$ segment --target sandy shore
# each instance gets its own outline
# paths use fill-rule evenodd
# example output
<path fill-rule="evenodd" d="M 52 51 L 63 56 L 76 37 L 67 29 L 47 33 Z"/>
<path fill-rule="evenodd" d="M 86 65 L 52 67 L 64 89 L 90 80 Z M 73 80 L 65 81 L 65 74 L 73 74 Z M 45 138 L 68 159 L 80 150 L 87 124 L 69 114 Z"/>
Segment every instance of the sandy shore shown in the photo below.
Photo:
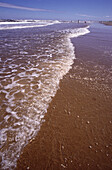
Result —
<path fill-rule="evenodd" d="M 81 60 L 79 59 L 75 60 L 71 70 L 63 79 L 60 83 L 60 88 L 50 104 L 48 110 L 47 114 L 45 116 L 45 121 L 42 125 L 41 129 L 38 134 L 36 138 L 29 143 L 24 149 L 21 155 L 16 169 L 19 170 L 27 169 L 36 170 L 58 170 L 62 169 L 73 170 L 86 170 L 84 169 L 93 170 L 98 170 L 96 169 L 105 170 L 112 170 L 112 117 L 111 113 L 112 109 L 111 100 L 112 102 L 112 96 L 109 91 L 104 88 L 100 86 L 101 83 L 99 82 L 99 87 L 91 81 L 87 81 L 75 75 L 79 75 L 79 70 L 75 67 L 83 64 L 80 51 L 80 48 L 76 50 L 77 58 L 81 58 Z M 87 69 L 91 71 L 91 66 Z"/>
<path fill-rule="evenodd" d="M 100 22 L 100 23 L 110 26 L 112 26 L 112 21 L 104 21 Z"/>
<path fill-rule="evenodd" d="M 112 160 L 111 156 L 112 152 L 112 145 L 110 145 L 112 138 L 112 126 L 111 117 L 110 113 L 112 109 L 112 106 L 110 106 L 110 99 L 112 102 L 112 98 L 108 97 L 108 93 L 103 93 L 99 90 L 96 91 L 91 89 L 85 84 L 81 84 L 72 78 L 72 74 L 68 74 L 63 79 L 60 84 L 60 88 L 57 93 L 55 97 L 51 103 L 49 107 L 48 112 L 45 117 L 45 123 L 43 123 L 42 127 L 35 140 L 34 140 L 25 148 L 23 153 L 20 158 L 17 169 L 39 169 L 57 169 L 86 169 L 111 169 Z"/>

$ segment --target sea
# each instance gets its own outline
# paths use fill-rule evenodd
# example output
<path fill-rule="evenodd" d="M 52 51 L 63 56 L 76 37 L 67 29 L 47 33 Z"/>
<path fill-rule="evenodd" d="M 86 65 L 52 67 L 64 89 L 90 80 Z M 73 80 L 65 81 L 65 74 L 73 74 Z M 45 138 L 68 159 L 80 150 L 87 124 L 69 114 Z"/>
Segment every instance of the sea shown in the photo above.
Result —
<path fill-rule="evenodd" d="M 59 88 L 59 84 L 64 75 L 66 75 L 72 67 L 72 65 L 76 59 L 75 51 L 75 47 L 71 41 L 72 38 L 76 38 L 90 33 L 90 24 L 84 23 L 69 22 L 46 20 L 20 20 L 22 21 L 8 22 L 0 22 L 0 160 L 1 164 L 0 169 L 13 169 L 16 167 L 17 161 L 23 149 L 38 133 L 44 120 L 44 117 L 47 113 L 47 109 L 49 106 L 49 104 Z M 106 56 L 109 50 L 107 49 L 105 54 Z"/>

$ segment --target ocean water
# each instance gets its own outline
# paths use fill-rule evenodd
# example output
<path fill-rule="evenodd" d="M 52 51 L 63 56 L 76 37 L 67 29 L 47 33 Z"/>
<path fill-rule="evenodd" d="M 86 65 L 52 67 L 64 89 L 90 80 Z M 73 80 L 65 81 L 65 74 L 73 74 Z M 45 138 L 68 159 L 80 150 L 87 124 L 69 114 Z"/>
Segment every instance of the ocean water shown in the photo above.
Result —
<path fill-rule="evenodd" d="M 15 29 L 27 28 L 42 27 L 55 24 L 60 23 L 61 23 L 61 21 L 55 20 L 20 20 L 22 21 L 18 20 L 20 21 L 15 21 L 11 22 L 7 21 L 3 22 L 0 22 L 0 30 L 4 30 Z"/>
<path fill-rule="evenodd" d="M 89 27 L 83 24 L 68 23 L 64 23 L 56 21 L 39 21 L 35 23 L 29 23 L 25 22 L 19 23 L 0 23 L 0 89 L 0 153 L 1 169 L 15 169 L 17 160 L 18 159 L 22 150 L 27 143 L 35 137 L 39 130 L 43 121 L 44 121 L 44 116 L 47 111 L 48 106 L 52 99 L 55 95 L 59 86 L 59 82 L 63 77 L 70 69 L 72 65 L 75 58 L 74 47 L 71 42 L 71 38 L 80 36 L 89 33 Z"/>

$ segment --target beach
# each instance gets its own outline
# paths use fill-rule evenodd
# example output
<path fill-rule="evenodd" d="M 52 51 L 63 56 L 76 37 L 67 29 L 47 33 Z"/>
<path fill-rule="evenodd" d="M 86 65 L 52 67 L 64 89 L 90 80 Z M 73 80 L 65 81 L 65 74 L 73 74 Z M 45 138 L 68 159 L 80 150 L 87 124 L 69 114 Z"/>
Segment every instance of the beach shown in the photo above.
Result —
<path fill-rule="evenodd" d="M 6 23 L 1 23 L 0 29 L 1 37 L 0 48 L 1 46 L 0 57 L 0 110 L 1 108 L 0 121 L 1 126 L 0 129 L 1 136 L 0 140 L 1 144 L 0 157 L 0 169 L 15 169 L 19 170 L 24 169 L 39 170 L 43 169 L 55 170 L 60 169 L 95 170 L 100 169 L 105 170 L 110 170 L 112 161 L 112 107 L 111 105 L 112 97 L 112 28 L 96 22 L 87 24 L 71 22 L 47 21 L 40 21 L 30 23 L 25 21 L 10 24 Z"/>
<path fill-rule="evenodd" d="M 44 121 L 44 117 L 47 112 L 49 105 L 56 93 L 59 88 L 59 84 L 64 75 L 66 75 L 71 68 L 73 61 L 75 58 L 74 47 L 70 39 L 72 37 L 77 37 L 81 35 L 84 35 L 90 32 L 88 29 L 87 24 L 80 24 L 68 22 L 61 23 L 60 21 L 43 20 L 38 20 L 35 22 L 23 21 L 11 23 L 7 22 L 0 22 L 0 32 L 1 36 L 0 47 L 1 48 L 0 53 L 0 107 L 1 111 L 0 118 L 0 135 L 1 133 L 0 144 L 1 149 L 0 152 L 0 169 L 13 169 L 17 166 L 17 161 L 21 153 L 24 148 L 29 142 L 33 138 L 37 135 Z"/>
<path fill-rule="evenodd" d="M 54 1 L 50 0 L 34 0 L 30 1 L 22 0 L 1 0 L 0 5 L 0 170 L 91 170 L 112 170 L 112 0 L 106 0 L 100 1 L 96 0 L 92 1 L 86 0 L 78 0 L 80 1 L 68 0 L 63 1 L 58 0 Z"/>
<path fill-rule="evenodd" d="M 112 26 L 112 21 L 103 21 L 100 23 L 110 26 Z"/>
<path fill-rule="evenodd" d="M 47 113 L 45 117 L 45 122 L 42 126 L 37 136 L 24 150 L 23 154 L 22 154 L 18 163 L 17 169 L 79 169 L 92 169 L 90 170 L 99 169 L 111 169 L 112 158 L 111 160 L 112 146 L 111 142 L 112 140 L 112 135 L 111 133 L 112 129 L 112 125 L 110 113 L 112 108 L 109 103 L 112 99 L 112 98 L 108 98 L 108 95 L 102 93 L 100 90 L 96 92 L 96 91 L 88 89 L 88 87 L 76 82 L 67 75 L 64 79 L 60 84 L 60 89 L 57 93 L 54 99 L 50 105 Z M 105 115 L 104 112 L 109 114 Z"/>
<path fill-rule="evenodd" d="M 65 169 L 70 170 L 74 169 L 79 170 L 95 170 L 99 169 L 104 170 L 111 170 L 112 160 L 112 107 L 111 103 L 112 99 L 112 86 L 111 82 L 112 66 L 111 68 L 112 61 L 111 57 L 112 53 L 111 41 L 112 31 L 105 26 L 99 24 L 91 28 L 91 33 L 77 38 L 72 39 L 72 42 L 75 47 L 75 51 L 76 59 L 75 58 L 71 69 L 69 71 L 60 81 L 59 88 L 55 96 L 50 103 L 46 113 L 40 130 L 35 138 L 31 139 L 29 143 L 23 150 L 19 159 L 17 163 L 17 170 L 25 169 L 38 170 L 44 169 L 54 170 Z"/>

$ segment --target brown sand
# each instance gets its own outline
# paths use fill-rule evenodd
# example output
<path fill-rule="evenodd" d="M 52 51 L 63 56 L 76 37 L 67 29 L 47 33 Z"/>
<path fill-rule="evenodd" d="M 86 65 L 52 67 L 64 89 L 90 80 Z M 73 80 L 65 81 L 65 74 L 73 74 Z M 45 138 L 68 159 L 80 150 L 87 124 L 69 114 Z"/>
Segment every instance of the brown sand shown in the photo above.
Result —
<path fill-rule="evenodd" d="M 110 26 L 112 26 L 112 21 L 104 21 L 100 22 L 100 23 Z"/>
<path fill-rule="evenodd" d="M 19 170 L 27 169 L 36 170 L 59 170 L 63 169 L 72 170 L 98 170 L 112 170 L 112 103 L 111 105 L 112 97 L 112 89 L 111 82 L 107 84 L 108 83 L 103 80 L 104 70 L 105 69 L 99 70 L 100 65 L 96 68 L 96 63 L 109 67 L 110 60 L 105 60 L 99 51 L 94 49 L 95 45 L 97 46 L 96 41 L 92 43 L 92 48 L 88 45 L 91 44 L 89 40 L 89 36 L 85 38 L 83 37 L 75 40 L 76 52 L 77 60 L 75 60 L 71 70 L 63 79 L 60 83 L 60 88 L 55 96 L 49 106 L 48 111 L 45 116 L 45 121 L 42 125 L 41 129 L 38 134 L 36 138 L 29 143 L 24 149 L 21 155 L 16 169 Z M 84 79 L 87 77 L 88 79 Z"/>
<path fill-rule="evenodd" d="M 73 170 L 84 170 L 86 169 L 91 170 L 95 170 L 99 169 L 104 170 L 108 170 L 112 169 L 112 115 L 111 116 L 112 107 L 109 102 L 112 101 L 112 97 L 107 91 L 100 89 L 91 88 L 91 84 L 82 83 L 73 77 L 74 71 L 74 65 L 72 69 L 64 78 L 60 84 L 60 88 L 49 106 L 48 111 L 45 117 L 45 121 L 42 126 L 40 131 L 35 139 L 28 144 L 21 155 L 16 169 L 19 170 L 27 169 L 36 170 L 58 170 L 62 169 Z"/>

